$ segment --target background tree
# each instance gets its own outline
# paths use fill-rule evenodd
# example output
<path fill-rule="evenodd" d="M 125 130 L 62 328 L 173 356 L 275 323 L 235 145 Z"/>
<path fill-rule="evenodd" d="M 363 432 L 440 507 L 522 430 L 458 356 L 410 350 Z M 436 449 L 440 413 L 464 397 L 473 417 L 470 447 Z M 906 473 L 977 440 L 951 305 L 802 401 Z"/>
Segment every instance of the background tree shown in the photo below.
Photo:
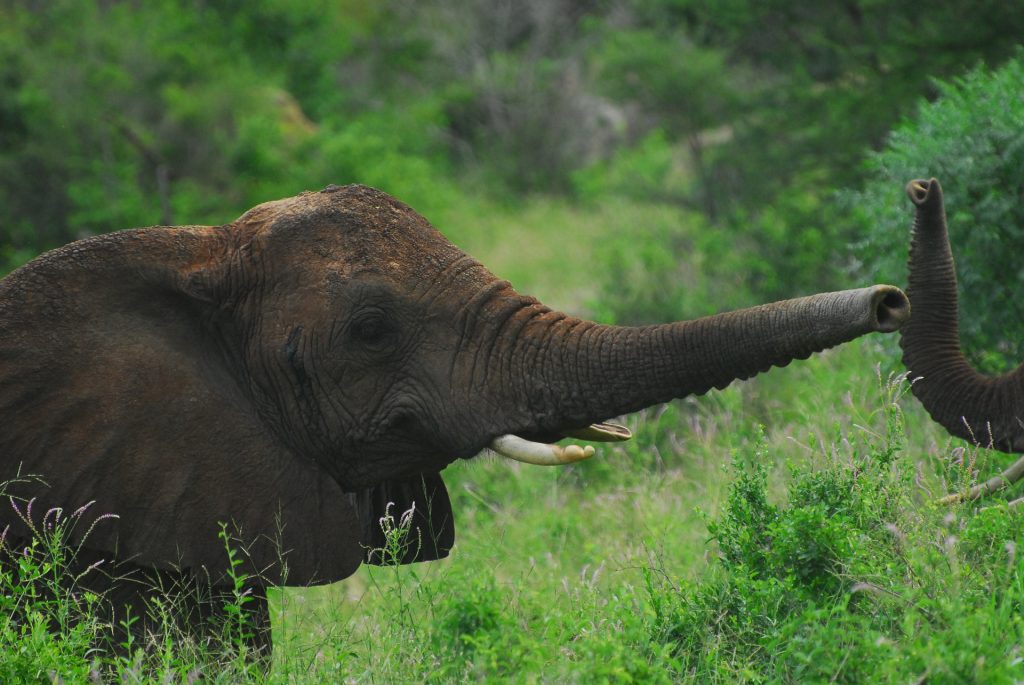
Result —
<path fill-rule="evenodd" d="M 1010 57 L 1024 30 L 1024 13 L 1007 12 L 1003 3 L 959 0 L 924 9 L 891 0 L 849 0 L 839 3 L 678 0 L 535 0 L 329 1 L 154 0 L 143 4 L 110 0 L 7 1 L 0 4 L 0 241 L 8 268 L 40 250 L 83 235 L 137 224 L 224 221 L 256 202 L 332 182 L 361 181 L 388 189 L 431 215 L 482 197 L 505 204 L 529 194 L 560 195 L 587 203 L 615 197 L 679 207 L 696 217 L 702 233 L 674 247 L 700 251 L 706 278 L 732 283 L 686 305 L 725 307 L 749 297 L 766 299 L 840 285 L 854 228 L 833 199 L 837 188 L 858 188 L 866 178 L 865 154 L 883 144 L 886 132 L 925 98 L 939 95 L 932 78 L 955 78 L 980 61 L 993 67 Z M 665 258 L 668 279 L 679 264 Z M 650 314 L 687 315 L 654 307 Z"/>
<path fill-rule="evenodd" d="M 981 67 L 950 81 L 935 81 L 940 96 L 935 102 L 921 102 L 915 117 L 904 121 L 894 130 L 884 149 L 869 156 L 870 178 L 862 190 L 849 192 L 845 198 L 854 230 L 862 237 L 858 274 L 880 274 L 899 283 L 906 281 L 906 252 L 911 216 L 901 185 L 912 178 L 938 177 L 942 183 L 961 295 L 960 326 L 965 351 L 977 365 L 995 371 L 1016 367 L 1024 356 L 1024 267 L 1019 256 L 1024 253 L 1024 98 L 1024 57 L 1019 55 L 994 71 Z"/>

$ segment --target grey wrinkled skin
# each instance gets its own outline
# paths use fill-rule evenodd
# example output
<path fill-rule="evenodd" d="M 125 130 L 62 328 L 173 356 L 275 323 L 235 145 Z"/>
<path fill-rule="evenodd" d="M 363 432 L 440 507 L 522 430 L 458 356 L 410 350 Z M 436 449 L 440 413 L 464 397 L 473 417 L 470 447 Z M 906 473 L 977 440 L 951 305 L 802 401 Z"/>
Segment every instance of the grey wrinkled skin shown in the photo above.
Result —
<path fill-rule="evenodd" d="M 963 355 L 959 341 L 957 278 L 948 233 L 941 187 L 937 179 L 912 181 L 907 187 L 907 193 L 915 208 L 907 293 L 912 303 L 914 315 L 901 332 L 904 363 L 910 374 L 913 392 L 934 419 L 953 435 L 986 447 L 1008 452 L 1024 452 L 1024 365 L 999 376 L 986 376 L 973 369 Z"/>
<path fill-rule="evenodd" d="M 500 435 L 552 442 L 572 430 L 653 404 L 727 385 L 869 332 L 896 330 L 909 314 L 905 296 L 891 285 L 816 295 L 687 322 L 634 328 L 604 326 L 552 311 L 515 290 L 454 246 L 413 210 L 384 193 L 361 186 L 334 187 L 258 206 L 224 227 L 156 227 L 92 237 L 43 255 L 0 281 L 0 481 L 19 473 L 41 475 L 48 487 L 16 485 L 11 494 L 34 499 L 34 512 L 95 502 L 90 512 L 115 513 L 84 537 L 84 525 L 70 533 L 84 560 L 104 557 L 115 574 L 136 573 L 189 583 L 204 578 L 216 595 L 185 621 L 198 635 L 218 609 L 228 563 L 219 525 L 226 522 L 258 598 L 267 585 L 327 583 L 349 576 L 361 562 L 382 563 L 380 517 L 414 509 L 411 546 L 391 561 L 406 563 L 444 557 L 455 543 L 451 508 L 439 471 L 454 460 L 472 457 Z M 28 525 L 1 507 L 0 524 L 10 526 L 9 539 L 28 539 Z M 270 651 L 266 611 L 257 609 L 255 648 Z M 142 592 L 115 590 L 116 605 L 139 603 Z M 82 581 L 107 589 L 100 568 Z"/>

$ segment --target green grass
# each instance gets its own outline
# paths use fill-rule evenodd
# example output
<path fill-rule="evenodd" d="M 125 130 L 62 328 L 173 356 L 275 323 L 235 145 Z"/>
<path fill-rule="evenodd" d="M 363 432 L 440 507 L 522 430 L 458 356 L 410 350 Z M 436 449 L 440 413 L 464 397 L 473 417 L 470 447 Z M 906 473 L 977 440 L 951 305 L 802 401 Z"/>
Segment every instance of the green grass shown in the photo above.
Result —
<path fill-rule="evenodd" d="M 486 456 L 451 466 L 445 473 L 457 519 L 457 546 L 447 560 L 398 568 L 364 567 L 348 580 L 326 587 L 280 589 L 271 595 L 275 648 L 270 683 L 640 682 L 777 683 L 848 682 L 1008 683 L 1024 679 L 1021 608 L 1024 603 L 1024 514 L 1002 506 L 937 508 L 935 498 L 1004 467 L 1010 457 L 972 450 L 946 436 L 905 391 L 893 338 L 873 336 L 700 398 L 689 398 L 625 418 L 637 436 L 631 442 L 605 447 L 590 461 L 559 469 L 523 466 Z M 583 308 L 597 291 L 602 240 L 640 240 L 652 221 L 668 221 L 672 211 L 620 205 L 582 210 L 547 201 L 485 220 L 490 235 L 467 247 L 501 275 L 512 275 L 522 289 L 568 309 Z M 76 611 L 75 597 L 44 603 L 4 576 L 4 615 L 23 617 L 0 624 L 0 682 L 87 682 L 100 665 L 88 648 L 96 623 L 65 624 L 57 635 L 44 629 L 44 616 Z M 211 682 L 258 682 L 262 679 L 229 637 L 206 651 L 168 647 L 151 660 L 118 662 L 104 666 L 126 682 L 187 682 L 201 672 Z M 546 252 L 528 262 L 505 238 L 549 245 Z M 48 573 L 59 567 L 60 549 L 46 549 L 33 562 Z M 488 212 L 479 211 L 448 231 L 457 237 Z"/>
<path fill-rule="evenodd" d="M 352 578 L 328 587 L 277 591 L 272 598 L 276 648 L 270 682 L 851 682 L 1011 682 L 1024 676 L 1021 654 L 1024 565 L 1020 556 L 1022 514 L 999 506 L 976 512 L 971 507 L 937 508 L 931 503 L 950 483 L 963 485 L 964 474 L 944 464 L 955 445 L 932 426 L 898 381 L 870 369 L 888 361 L 892 349 L 867 339 L 697 400 L 685 400 L 628 418 L 638 437 L 587 462 L 562 469 L 531 468 L 486 457 L 452 467 L 446 474 L 458 519 L 458 545 L 448 560 L 399 568 L 364 567 Z M 0 654 L 21 656 L 19 676 L 59 674 L 66 683 L 89 676 L 88 626 L 53 636 L 38 626 L 6 626 Z M 115 670 L 147 682 L 202 672 L 222 682 L 258 681 L 227 643 L 219 653 L 168 652 L 151 662 L 114 664 Z M 984 475 L 997 468 L 982 451 L 975 460 Z"/>
<path fill-rule="evenodd" d="M 930 682 L 1009 682 L 1024 676 L 1019 654 L 1023 567 L 1015 554 L 1022 514 L 1006 509 L 937 508 L 930 503 L 943 491 L 942 478 L 960 478 L 941 463 L 949 444 L 903 393 L 902 383 L 868 372 L 848 385 L 884 349 L 868 341 L 714 395 L 706 401 L 684 402 L 637 419 L 638 441 L 575 467 L 554 472 L 490 462 L 457 466 L 448 475 L 460 523 L 459 543 L 451 559 L 430 565 L 396 569 L 365 569 L 348 581 L 316 591 L 285 591 L 289 609 L 288 639 L 300 643 L 307 626 L 344 625 L 343 673 L 359 682 L 461 682 L 468 680 L 523 682 L 910 682 L 927 675 Z M 790 411 L 764 410 L 764 395 L 814 409 L 802 423 Z M 912 424 L 926 427 L 907 437 L 903 428 Z"/>

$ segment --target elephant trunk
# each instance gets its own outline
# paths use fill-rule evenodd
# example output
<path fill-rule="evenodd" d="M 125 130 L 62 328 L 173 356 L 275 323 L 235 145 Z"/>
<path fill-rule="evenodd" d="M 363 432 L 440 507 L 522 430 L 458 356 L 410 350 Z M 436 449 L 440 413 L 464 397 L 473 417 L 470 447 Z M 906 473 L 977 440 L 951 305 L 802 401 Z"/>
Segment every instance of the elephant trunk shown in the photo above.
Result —
<path fill-rule="evenodd" d="M 542 309 L 523 324 L 516 335 L 516 354 L 521 357 L 511 367 L 528 369 L 515 402 L 529 406 L 534 434 L 549 437 L 573 433 L 576 428 L 658 403 L 727 386 L 732 380 L 748 378 L 771 367 L 780 366 L 867 333 L 896 331 L 909 316 L 909 304 L 905 295 L 896 287 L 880 285 L 861 289 L 826 293 L 769 304 L 684 322 L 642 327 L 603 326 Z"/>
<path fill-rule="evenodd" d="M 957 280 L 948 235 L 941 188 L 937 179 L 912 181 L 907 187 L 908 196 L 916 207 L 909 261 L 908 295 L 913 305 L 914 315 L 900 333 L 904 364 L 910 373 L 913 392 L 935 421 L 955 436 L 1004 451 L 1024 451 L 1024 365 L 1009 373 L 992 377 L 982 375 L 973 369 L 962 353 L 959 341 Z"/>

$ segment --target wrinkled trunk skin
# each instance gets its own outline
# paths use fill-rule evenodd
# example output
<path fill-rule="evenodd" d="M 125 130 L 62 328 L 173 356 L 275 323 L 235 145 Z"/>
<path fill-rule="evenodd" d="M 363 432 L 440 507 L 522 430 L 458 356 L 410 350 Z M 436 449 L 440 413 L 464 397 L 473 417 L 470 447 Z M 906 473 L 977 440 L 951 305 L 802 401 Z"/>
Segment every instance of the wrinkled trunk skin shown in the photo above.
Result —
<path fill-rule="evenodd" d="M 913 305 L 913 317 L 900 333 L 904 364 L 909 371 L 913 392 L 933 418 L 951 434 L 983 446 L 1010 452 L 1024 452 L 1024 365 L 1009 373 L 993 377 L 983 375 L 974 370 L 963 356 L 959 341 L 957 283 L 953 258 L 949 243 L 941 187 L 936 179 L 912 181 L 907 187 L 907 193 L 916 208 L 909 262 L 908 295 Z"/>
<path fill-rule="evenodd" d="M 743 379 L 871 332 L 893 332 L 910 316 L 907 297 L 895 286 L 881 286 L 819 294 L 683 322 L 643 327 L 603 326 L 545 310 L 520 323 L 513 336 L 518 342 L 509 367 L 530 369 L 518 387 L 521 396 L 512 401 L 533 408 L 533 428 L 545 436 L 638 410 L 650 405 L 727 386 L 732 380 Z"/>

